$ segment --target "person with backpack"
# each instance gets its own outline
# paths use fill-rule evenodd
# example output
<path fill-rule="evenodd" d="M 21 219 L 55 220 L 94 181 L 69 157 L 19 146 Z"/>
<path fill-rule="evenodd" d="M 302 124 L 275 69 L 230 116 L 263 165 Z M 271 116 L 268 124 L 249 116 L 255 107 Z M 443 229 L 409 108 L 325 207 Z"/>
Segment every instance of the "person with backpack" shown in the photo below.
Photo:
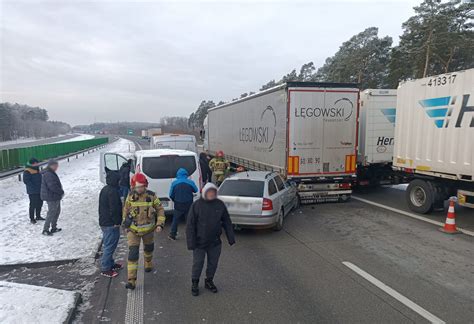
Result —
<path fill-rule="evenodd" d="M 176 174 L 176 179 L 172 182 L 169 193 L 169 198 L 173 201 L 174 205 L 173 219 L 170 233 L 168 237 L 171 240 L 176 240 L 178 225 L 182 218 L 186 217 L 193 202 L 194 194 L 198 192 L 198 189 L 196 185 L 192 180 L 188 178 L 188 173 L 186 169 L 180 167 Z"/>

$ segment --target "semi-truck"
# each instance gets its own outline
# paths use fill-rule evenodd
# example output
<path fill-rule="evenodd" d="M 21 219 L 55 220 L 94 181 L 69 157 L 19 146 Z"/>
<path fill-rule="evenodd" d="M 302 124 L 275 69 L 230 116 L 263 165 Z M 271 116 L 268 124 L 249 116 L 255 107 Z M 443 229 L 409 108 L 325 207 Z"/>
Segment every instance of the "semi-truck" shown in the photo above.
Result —
<path fill-rule="evenodd" d="M 297 185 L 301 203 L 308 203 L 330 201 L 347 201 L 352 193 L 352 184 L 356 175 L 356 157 L 358 129 L 359 91 L 355 84 L 341 83 L 289 82 L 278 86 L 226 104 L 210 109 L 204 125 L 204 148 L 212 155 L 221 150 L 230 162 L 249 170 L 261 170 L 276 171 Z"/>
<path fill-rule="evenodd" d="M 410 209 L 419 213 L 428 213 L 438 207 L 443 207 L 444 201 L 452 196 L 457 196 L 458 204 L 474 209 L 474 69 L 470 69 L 436 76 L 402 82 L 398 85 L 397 96 L 393 168 L 411 179 L 406 191 L 406 199 Z"/>
<path fill-rule="evenodd" d="M 358 152 L 357 161 L 357 179 L 355 185 L 362 187 L 373 187 L 381 185 L 396 184 L 403 183 L 407 181 L 406 177 L 392 169 L 393 151 L 395 140 L 395 131 L 396 111 L 397 89 L 369 89 L 361 91 L 359 103 L 360 107 Z"/>

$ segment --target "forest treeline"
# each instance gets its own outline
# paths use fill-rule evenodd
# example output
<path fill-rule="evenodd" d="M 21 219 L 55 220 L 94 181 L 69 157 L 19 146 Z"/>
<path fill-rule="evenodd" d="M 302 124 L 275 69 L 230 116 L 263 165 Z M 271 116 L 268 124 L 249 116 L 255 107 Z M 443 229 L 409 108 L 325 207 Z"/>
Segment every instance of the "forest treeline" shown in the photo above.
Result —
<path fill-rule="evenodd" d="M 47 110 L 37 107 L 32 107 L 25 105 L 6 103 L 0 103 L 0 141 L 4 141 L 16 139 L 24 137 L 31 138 L 51 137 L 70 132 L 71 128 L 69 124 L 58 121 L 50 121 Z"/>
<path fill-rule="evenodd" d="M 291 81 L 344 82 L 357 83 L 361 89 L 376 88 L 396 88 L 399 81 L 417 78 L 466 69 L 474 67 L 474 24 L 472 18 L 474 6 L 474 2 L 457 0 L 446 2 L 438 0 L 425 0 L 418 6 L 414 8 L 415 14 L 402 24 L 402 33 L 398 45 L 394 46 L 392 38 L 388 36 L 378 36 L 378 27 L 370 27 L 353 36 L 342 44 L 334 55 L 327 58 L 324 64 L 318 68 L 311 62 L 305 63 L 298 69 L 294 69 L 277 80 L 270 80 L 257 90 L 262 91 L 286 82 Z M 213 100 L 203 100 L 195 111 L 189 116 L 189 125 L 200 129 L 209 109 L 224 103 L 222 100 L 216 105 Z M 232 101 L 249 96 L 255 92 L 251 91 L 232 99 Z"/>

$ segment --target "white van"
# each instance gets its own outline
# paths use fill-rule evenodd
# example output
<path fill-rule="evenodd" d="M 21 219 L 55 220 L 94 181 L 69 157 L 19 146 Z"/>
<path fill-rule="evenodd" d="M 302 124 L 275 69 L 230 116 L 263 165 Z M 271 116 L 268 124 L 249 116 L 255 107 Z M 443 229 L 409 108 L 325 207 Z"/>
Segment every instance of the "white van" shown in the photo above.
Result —
<path fill-rule="evenodd" d="M 199 163 L 198 155 L 194 152 L 184 150 L 164 149 L 158 149 L 154 150 L 145 150 L 137 151 L 133 154 L 129 153 L 102 153 L 100 164 L 100 176 L 101 182 L 105 183 L 106 171 L 106 167 L 110 170 L 119 170 L 120 166 L 130 158 L 134 159 L 134 167 L 132 173 L 139 172 L 143 173 L 147 177 L 149 184 L 148 189 L 154 191 L 161 201 L 166 211 L 172 211 L 174 207 L 172 202 L 169 197 L 169 191 L 172 181 L 176 178 L 176 173 L 179 168 L 183 168 L 187 170 L 191 180 L 201 189 L 201 173 Z"/>
<path fill-rule="evenodd" d="M 195 135 L 181 134 L 167 134 L 165 135 L 153 136 L 151 140 L 151 149 L 173 149 L 186 150 L 191 151 L 197 153 L 197 143 Z"/>

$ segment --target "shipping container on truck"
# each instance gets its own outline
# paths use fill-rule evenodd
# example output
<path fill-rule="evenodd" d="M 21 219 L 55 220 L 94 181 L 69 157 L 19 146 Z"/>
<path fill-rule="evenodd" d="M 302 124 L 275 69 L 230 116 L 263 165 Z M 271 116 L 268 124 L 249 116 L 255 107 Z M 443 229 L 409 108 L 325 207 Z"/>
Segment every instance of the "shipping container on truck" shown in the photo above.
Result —
<path fill-rule="evenodd" d="M 277 171 L 288 179 L 297 183 L 299 195 L 302 203 L 308 203 L 330 201 L 344 201 L 349 199 L 352 191 L 351 185 L 355 178 L 356 170 L 356 156 L 358 129 L 357 123 L 359 91 L 355 84 L 322 83 L 308 82 L 289 82 L 281 85 L 239 100 L 210 109 L 205 124 L 204 148 L 212 155 L 221 149 L 231 163 L 253 170 L 268 170 Z"/>
<path fill-rule="evenodd" d="M 409 207 L 414 211 L 421 213 L 427 213 L 438 207 L 442 207 L 445 200 L 452 196 L 457 196 L 459 204 L 474 209 L 474 69 L 462 71 L 444 74 L 400 83 L 397 92 L 397 102 L 394 155 L 393 164 L 395 169 L 403 172 L 412 178 L 406 192 L 406 196 Z"/>
<path fill-rule="evenodd" d="M 368 89 L 361 92 L 359 103 L 360 107 L 358 152 L 357 161 L 357 186 L 373 186 L 402 183 L 407 181 L 402 174 L 397 172 L 392 169 L 393 152 L 395 131 L 397 89 Z"/>

